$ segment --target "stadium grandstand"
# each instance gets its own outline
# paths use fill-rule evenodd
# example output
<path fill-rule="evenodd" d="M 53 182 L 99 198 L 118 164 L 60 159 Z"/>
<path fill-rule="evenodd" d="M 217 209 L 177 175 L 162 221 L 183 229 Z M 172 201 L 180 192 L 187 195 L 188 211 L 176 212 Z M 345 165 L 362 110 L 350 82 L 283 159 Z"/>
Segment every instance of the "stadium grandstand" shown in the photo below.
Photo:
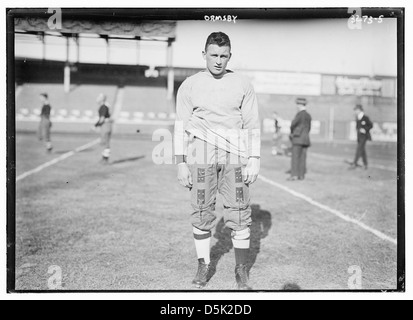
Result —
<path fill-rule="evenodd" d="M 39 111 L 37 96 L 40 92 L 48 92 L 53 109 L 52 120 L 55 124 L 54 131 L 84 131 L 85 127 L 96 121 L 96 111 L 95 98 L 100 91 L 107 94 L 116 119 L 116 132 L 131 133 L 139 129 L 150 134 L 155 128 L 172 126 L 175 115 L 175 98 L 177 90 L 184 79 L 202 69 L 195 67 L 184 67 L 173 64 L 174 44 L 185 24 L 180 21 L 151 21 L 110 18 L 101 12 L 99 19 L 90 20 L 90 14 L 78 14 L 62 21 L 61 30 L 50 30 L 47 25 L 50 14 L 37 14 L 35 18 L 26 16 L 15 19 L 16 45 L 15 73 L 16 83 L 16 130 L 35 130 Z M 237 71 L 241 72 L 251 79 L 258 96 L 263 128 L 264 137 L 270 137 L 273 130 L 272 112 L 276 110 L 282 119 L 282 131 L 288 134 L 289 124 L 295 113 L 294 102 L 297 95 L 309 99 L 309 110 L 314 119 L 312 133 L 314 139 L 333 141 L 355 140 L 352 107 L 360 102 L 376 124 L 372 132 L 375 141 L 397 142 L 397 80 L 395 76 L 368 74 L 360 75 L 319 72 L 307 72 L 266 70 L 236 67 Z M 96 57 L 100 56 L 103 61 L 93 63 L 81 61 L 82 49 L 92 40 L 102 42 L 93 49 Z M 28 52 L 23 52 L 25 41 L 37 44 L 41 58 L 30 58 Z M 112 62 L 115 52 L 123 52 L 126 42 L 130 49 L 121 63 Z M 62 52 L 60 61 L 49 57 L 57 47 Z M 139 57 L 146 55 L 150 57 L 142 63 Z M 130 56 L 136 56 L 136 63 L 131 62 Z M 158 46 L 155 51 L 151 50 L 151 45 Z"/>

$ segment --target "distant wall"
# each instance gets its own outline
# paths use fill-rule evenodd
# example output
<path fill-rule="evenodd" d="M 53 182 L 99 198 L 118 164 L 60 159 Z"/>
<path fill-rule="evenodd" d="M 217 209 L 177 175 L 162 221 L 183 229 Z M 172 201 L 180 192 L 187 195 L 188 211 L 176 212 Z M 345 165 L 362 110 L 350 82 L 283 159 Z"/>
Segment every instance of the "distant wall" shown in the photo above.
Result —
<path fill-rule="evenodd" d="M 397 115 L 396 78 L 388 77 L 343 76 L 339 75 L 305 74 L 246 70 L 241 72 L 250 78 L 257 94 L 262 122 L 264 138 L 269 139 L 274 128 L 272 117 L 275 110 L 283 120 L 282 125 L 284 133 L 288 134 L 289 125 L 296 113 L 295 100 L 298 96 L 308 98 L 308 109 L 313 118 L 312 135 L 314 139 L 327 140 L 354 140 L 354 106 L 360 103 L 375 124 L 372 137 L 377 141 L 397 141 Z M 167 68 L 158 67 L 159 76 L 155 78 L 145 77 L 146 66 L 101 65 L 97 64 L 76 64 L 71 66 L 71 75 L 73 90 L 67 94 L 63 93 L 63 71 L 64 63 L 53 61 L 29 60 L 16 60 L 16 82 L 19 86 L 20 93 L 16 101 L 16 120 L 21 121 L 37 121 L 39 104 L 38 93 L 49 87 L 56 114 L 61 114 L 63 123 L 65 114 L 72 117 L 71 122 L 76 117 L 85 117 L 84 113 L 92 114 L 91 119 L 95 116 L 95 97 L 99 91 L 107 92 L 108 85 L 114 93 L 117 88 L 124 88 L 123 103 L 120 122 L 130 125 L 151 126 L 149 125 L 169 126 L 175 115 L 170 110 L 166 102 Z M 199 71 L 199 69 L 175 68 L 175 94 L 185 78 Z M 67 129 L 73 128 L 72 123 Z"/>

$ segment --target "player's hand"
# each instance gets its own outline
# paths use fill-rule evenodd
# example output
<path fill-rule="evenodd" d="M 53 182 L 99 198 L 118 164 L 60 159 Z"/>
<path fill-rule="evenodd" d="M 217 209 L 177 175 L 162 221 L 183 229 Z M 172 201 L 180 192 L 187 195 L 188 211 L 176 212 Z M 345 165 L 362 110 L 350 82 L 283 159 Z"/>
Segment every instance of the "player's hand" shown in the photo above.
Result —
<path fill-rule="evenodd" d="M 360 133 L 365 134 L 366 134 L 366 130 L 364 128 L 360 128 Z"/>
<path fill-rule="evenodd" d="M 193 183 L 192 179 L 192 175 L 186 163 L 181 163 L 179 164 L 178 165 L 178 180 L 180 184 L 184 187 L 188 188 L 192 188 Z"/>
<path fill-rule="evenodd" d="M 249 158 L 246 168 L 245 167 L 243 174 L 244 182 L 247 186 L 248 185 L 252 184 L 257 180 L 260 169 L 260 159 L 256 158 Z"/>
<path fill-rule="evenodd" d="M 90 130 L 96 132 L 97 130 L 98 129 L 94 126 L 92 126 L 91 125 Z"/>

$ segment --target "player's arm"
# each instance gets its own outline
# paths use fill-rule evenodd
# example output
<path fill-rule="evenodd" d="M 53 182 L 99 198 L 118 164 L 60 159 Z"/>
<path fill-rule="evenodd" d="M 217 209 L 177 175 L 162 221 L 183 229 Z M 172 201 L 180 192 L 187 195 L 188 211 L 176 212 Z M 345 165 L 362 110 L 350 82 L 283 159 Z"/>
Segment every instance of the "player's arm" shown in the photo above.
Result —
<path fill-rule="evenodd" d="M 366 128 L 367 132 L 369 131 L 373 128 L 373 124 L 371 120 L 370 121 L 369 117 L 366 116 Z"/>
<path fill-rule="evenodd" d="M 99 117 L 98 121 L 96 122 L 94 126 L 97 127 L 102 126 L 105 120 L 105 118 L 103 117 Z"/>
<path fill-rule="evenodd" d="M 43 105 L 41 110 L 40 117 L 43 118 L 41 117 L 46 116 L 46 105 Z"/>
<path fill-rule="evenodd" d="M 292 122 L 291 127 L 291 133 L 293 137 L 299 137 L 301 134 L 303 130 L 303 118 L 301 114 L 297 115 Z"/>
<path fill-rule="evenodd" d="M 244 171 L 244 183 L 248 185 L 254 183 L 258 177 L 260 169 L 261 135 L 261 129 L 258 108 L 258 104 L 255 92 L 251 84 L 248 84 L 247 90 L 242 103 L 241 110 L 243 121 L 243 128 L 247 130 L 248 142 L 248 162 L 246 167 Z"/>
<path fill-rule="evenodd" d="M 189 138 L 186 131 L 186 127 L 188 123 L 193 111 L 193 107 L 190 98 L 189 93 L 189 89 L 186 82 L 184 82 L 179 89 L 177 95 L 177 101 L 176 116 L 174 132 L 174 145 L 176 162 L 178 167 L 178 180 L 181 185 L 188 188 L 191 188 L 193 183 L 191 174 L 187 164 L 187 159 Z"/>
<path fill-rule="evenodd" d="M 101 107 L 99 110 L 99 116 L 98 120 L 95 124 L 95 128 L 100 127 L 98 126 L 102 126 L 105 121 L 105 116 L 107 111 L 108 113 L 107 107 L 106 109 Z"/>

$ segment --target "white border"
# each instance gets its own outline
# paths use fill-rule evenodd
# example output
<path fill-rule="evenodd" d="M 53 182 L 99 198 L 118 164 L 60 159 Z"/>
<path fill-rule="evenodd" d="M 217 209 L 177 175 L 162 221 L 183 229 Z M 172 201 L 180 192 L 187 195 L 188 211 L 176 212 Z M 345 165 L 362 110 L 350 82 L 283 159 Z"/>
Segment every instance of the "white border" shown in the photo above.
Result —
<path fill-rule="evenodd" d="M 294 294 L 272 293 L 243 293 L 164 293 L 158 292 L 153 294 L 147 293 L 130 294 L 126 293 L 112 294 L 36 294 L 15 294 L 5 295 L 6 281 L 6 247 L 4 242 L 0 247 L 0 266 L 1 270 L 0 281 L 0 298 L 8 300 L 79 300 L 101 299 L 126 300 L 134 299 L 151 300 L 189 299 L 194 300 L 239 299 L 257 300 L 324 299 L 332 300 L 341 299 L 351 300 L 356 299 L 361 300 L 365 299 L 386 300 L 412 299 L 413 287 L 407 283 L 407 294 L 337 293 L 300 293 Z M 224 2 L 215 0 L 203 1 L 198 1 L 196 6 L 192 0 L 174 1 L 174 7 L 213 7 L 221 8 L 226 7 L 250 8 L 275 7 L 361 7 L 405 7 L 408 14 L 413 7 L 411 1 L 360 1 L 313 1 L 309 3 L 304 1 L 284 0 L 278 1 L 262 0 L 250 1 L 243 3 L 239 1 L 231 0 Z M 2 3 L 3 12 L 0 23 L 5 27 L 5 8 L 10 7 L 60 7 L 101 7 L 137 7 L 137 2 L 119 0 L 115 3 L 107 0 L 83 2 L 78 0 L 64 1 L 46 1 L 42 0 L 36 1 L 35 6 L 29 5 L 28 1 L 15 0 L 13 1 L 7 0 Z M 3 169 L 0 174 L 1 184 L 5 189 L 6 181 L 6 130 L 6 108 L 2 107 L 0 111 L 0 119 L 2 119 L 2 145 L 0 157 L 0 165 Z M 406 139 L 406 184 L 405 195 L 412 194 L 411 182 L 407 179 L 410 175 L 410 167 L 407 162 L 410 158 L 412 142 Z M 412 251 L 410 246 L 412 237 L 406 231 L 406 257 L 407 261 L 406 272 L 409 281 L 412 271 Z M 139 7 L 171 7 L 171 3 L 164 1 L 139 1 Z M 412 220 L 408 213 L 413 212 L 410 201 L 406 196 L 406 230 L 412 230 Z M 405 88 L 412 88 L 410 76 L 411 66 L 411 59 L 406 59 L 405 71 L 406 77 Z M 411 112 L 409 106 L 413 106 L 410 92 L 406 89 L 406 124 L 411 118 Z M 412 29 L 412 20 L 406 17 L 406 39 L 413 39 L 410 33 Z M 0 42 L 0 52 L 6 52 L 6 33 L 2 31 Z M 2 74 L 6 76 L 6 55 L 2 54 L 1 65 Z M 411 42 L 406 42 L 406 48 L 405 57 L 412 57 Z M 6 215 L 2 215 L 4 222 L 0 231 L 2 239 L 6 239 L 5 229 Z M 4 77 L 1 93 L 4 102 L 6 99 L 6 82 Z M 1 194 L 1 202 L 5 210 L 6 207 L 6 189 Z M 406 125 L 405 137 L 412 137 L 411 126 Z"/>

